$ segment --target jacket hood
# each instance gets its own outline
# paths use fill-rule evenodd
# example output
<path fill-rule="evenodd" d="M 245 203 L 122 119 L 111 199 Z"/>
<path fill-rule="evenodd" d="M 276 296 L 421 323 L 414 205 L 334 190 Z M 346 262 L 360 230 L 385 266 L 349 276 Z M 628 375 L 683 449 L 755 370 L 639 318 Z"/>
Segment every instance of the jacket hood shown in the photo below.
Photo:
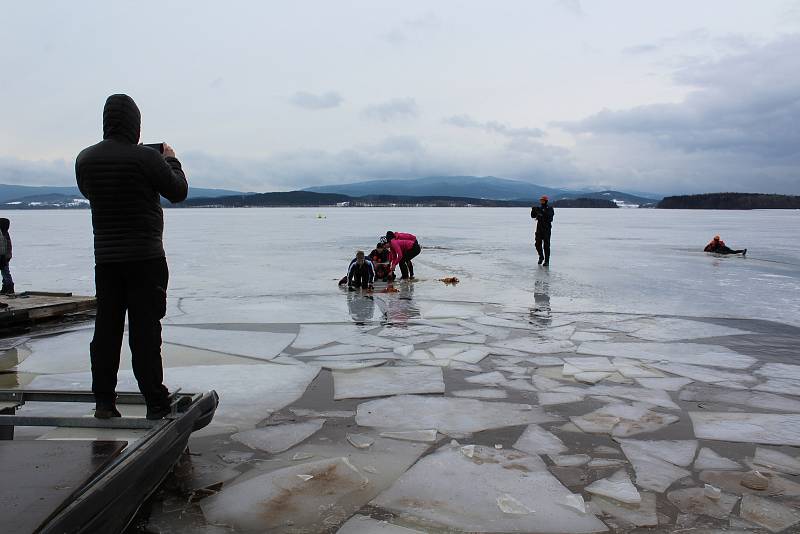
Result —
<path fill-rule="evenodd" d="M 10 222 L 9 219 L 5 218 L 0 218 L 0 231 L 8 231 L 10 226 Z"/>
<path fill-rule="evenodd" d="M 136 144 L 139 142 L 140 133 L 141 117 L 139 109 L 134 101 L 130 96 L 123 94 L 114 94 L 107 98 L 103 111 L 103 138 L 106 139 L 112 138 Z"/>

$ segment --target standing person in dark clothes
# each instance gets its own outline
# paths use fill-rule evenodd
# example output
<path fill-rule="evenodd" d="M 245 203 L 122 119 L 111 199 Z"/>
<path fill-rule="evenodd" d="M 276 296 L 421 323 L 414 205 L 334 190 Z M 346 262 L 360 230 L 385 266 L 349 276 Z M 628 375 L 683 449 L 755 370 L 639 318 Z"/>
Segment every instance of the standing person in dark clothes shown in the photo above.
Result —
<path fill-rule="evenodd" d="M 0 294 L 7 295 L 14 295 L 14 283 L 10 271 L 9 263 L 12 257 L 12 243 L 9 231 L 10 225 L 9 219 L 5 218 L 0 218 L 0 272 L 2 272 L 2 289 L 0 289 Z"/>
<path fill-rule="evenodd" d="M 550 251 L 550 240 L 552 227 L 552 223 L 554 216 L 554 209 L 548 204 L 549 198 L 545 195 L 540 198 L 540 206 L 534 206 L 531 210 L 531 218 L 536 219 L 537 223 L 535 234 L 535 247 L 539 257 L 538 264 L 549 265 Z"/>
<path fill-rule="evenodd" d="M 396 266 L 400 265 L 401 275 L 401 279 L 414 279 L 414 271 L 412 259 L 419 255 L 421 248 L 416 237 L 412 234 L 400 232 L 387 231 L 386 236 L 390 249 L 390 271 L 393 275 Z"/>
<path fill-rule="evenodd" d="M 365 258 L 364 252 L 360 250 L 356 252 L 356 256 L 351 262 L 348 268 L 347 283 L 349 289 L 361 288 L 366 289 L 373 289 L 375 275 L 375 271 L 372 262 Z"/>
<path fill-rule="evenodd" d="M 376 279 L 381 279 L 384 283 L 394 279 L 394 275 L 389 271 L 390 261 L 390 255 L 389 250 L 387 247 L 387 241 L 385 237 L 381 237 L 375 248 L 370 252 L 369 257 L 373 264 Z"/>
<path fill-rule="evenodd" d="M 739 254 L 746 255 L 747 249 L 734 250 L 726 246 L 725 242 L 721 240 L 719 235 L 717 235 L 704 247 L 704 252 L 708 252 L 720 254 Z"/>
<path fill-rule="evenodd" d="M 103 141 L 83 150 L 76 159 L 76 179 L 81 193 L 90 201 L 94 240 L 97 311 L 94 335 L 90 348 L 93 381 L 92 388 L 96 402 L 95 417 L 103 419 L 120 416 L 115 406 L 117 377 L 126 311 L 128 316 L 129 339 L 133 371 L 146 402 L 148 419 L 160 419 L 170 412 L 168 389 L 164 386 L 161 352 L 161 320 L 166 312 L 166 293 L 169 275 L 163 244 L 163 216 L 160 200 L 161 195 L 174 203 L 184 201 L 188 192 L 187 180 L 173 149 L 163 143 L 163 154 L 152 148 L 139 145 L 141 115 L 135 103 L 128 95 L 116 94 L 108 97 L 103 110 Z"/>

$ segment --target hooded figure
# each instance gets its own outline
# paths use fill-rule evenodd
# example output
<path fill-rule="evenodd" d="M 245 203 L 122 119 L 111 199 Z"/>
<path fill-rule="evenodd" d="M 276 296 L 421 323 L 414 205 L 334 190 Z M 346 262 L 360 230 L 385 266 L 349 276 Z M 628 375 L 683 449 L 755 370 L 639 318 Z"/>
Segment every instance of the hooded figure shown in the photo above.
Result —
<path fill-rule="evenodd" d="M 538 264 L 549 265 L 550 251 L 550 240 L 554 215 L 554 209 L 549 204 L 549 200 L 548 196 L 544 195 L 540 198 L 540 206 L 534 206 L 531 210 L 531 217 L 537 221 L 535 233 L 535 247 L 539 257 Z"/>
<path fill-rule="evenodd" d="M 94 335 L 90 348 L 92 375 L 96 403 L 95 418 L 119 417 L 115 405 L 115 391 L 126 312 L 128 319 L 133 371 L 146 402 L 148 419 L 160 419 L 170 411 L 167 388 L 163 385 L 160 319 L 165 315 L 168 271 L 162 240 L 163 216 L 160 200 L 161 195 L 174 203 L 186 199 L 188 185 L 183 171 L 171 148 L 167 147 L 164 154 L 139 144 L 141 115 L 133 99 L 123 93 L 108 97 L 103 110 L 103 141 L 84 149 L 76 159 L 76 179 L 80 191 L 90 202 L 94 240 L 97 311 Z"/>
<path fill-rule="evenodd" d="M 10 223 L 9 219 L 5 218 L 0 218 L 0 272 L 2 272 L 2 289 L 0 289 L 0 294 L 14 295 L 14 283 L 10 271 L 9 263 L 12 257 L 12 241 L 9 233 Z"/>

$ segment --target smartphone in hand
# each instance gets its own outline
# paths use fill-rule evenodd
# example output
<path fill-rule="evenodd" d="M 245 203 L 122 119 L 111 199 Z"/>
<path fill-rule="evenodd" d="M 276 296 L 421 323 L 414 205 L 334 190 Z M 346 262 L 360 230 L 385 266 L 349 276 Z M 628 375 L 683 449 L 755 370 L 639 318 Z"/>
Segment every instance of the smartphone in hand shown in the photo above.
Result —
<path fill-rule="evenodd" d="M 143 146 L 148 147 L 155 150 L 161 154 L 165 153 L 164 152 L 164 144 L 163 142 L 161 143 L 143 144 Z"/>

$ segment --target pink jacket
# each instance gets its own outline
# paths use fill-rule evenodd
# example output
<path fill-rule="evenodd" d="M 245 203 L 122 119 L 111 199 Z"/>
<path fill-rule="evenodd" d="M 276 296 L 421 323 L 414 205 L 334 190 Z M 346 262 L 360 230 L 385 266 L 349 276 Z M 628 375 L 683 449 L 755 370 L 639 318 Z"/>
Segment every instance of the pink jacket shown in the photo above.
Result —
<path fill-rule="evenodd" d="M 396 239 L 412 241 L 413 242 L 417 240 L 416 236 L 412 235 L 414 234 L 399 232 L 394 232 L 395 238 Z"/>
<path fill-rule="evenodd" d="M 395 234 L 396 237 L 390 241 L 390 262 L 391 260 L 390 270 L 393 272 L 397 265 L 403 258 L 405 253 L 409 251 L 415 244 L 416 240 L 399 239 L 397 235 L 411 235 L 409 234 Z"/>

